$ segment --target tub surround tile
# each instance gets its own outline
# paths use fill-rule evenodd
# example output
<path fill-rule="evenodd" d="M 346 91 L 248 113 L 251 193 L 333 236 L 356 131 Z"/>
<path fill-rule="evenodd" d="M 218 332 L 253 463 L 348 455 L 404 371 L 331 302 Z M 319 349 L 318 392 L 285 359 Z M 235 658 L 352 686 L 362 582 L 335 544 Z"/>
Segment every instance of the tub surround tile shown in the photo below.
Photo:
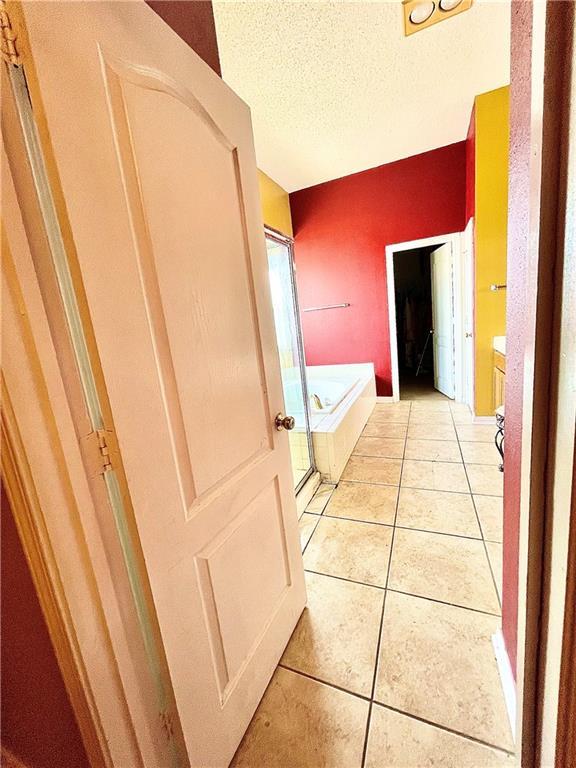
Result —
<path fill-rule="evenodd" d="M 398 493 L 398 487 L 381 485 L 348 482 L 342 481 L 332 496 L 325 510 L 325 515 L 378 523 L 393 525 L 395 516 Z"/>
<path fill-rule="evenodd" d="M 362 436 L 359 439 L 353 451 L 353 455 L 381 457 L 388 458 L 402 458 L 404 451 L 404 440 L 387 438 Z"/>
<path fill-rule="evenodd" d="M 460 442 L 460 446 L 462 451 L 462 455 L 465 463 L 492 465 L 498 466 L 502 460 L 494 443 L 474 442 Z"/>
<path fill-rule="evenodd" d="M 449 462 L 405 460 L 403 466 L 401 484 L 403 486 L 427 490 L 450 491 L 463 493 L 470 492 L 463 465 Z"/>
<path fill-rule="evenodd" d="M 385 586 L 389 561 L 393 527 L 353 521 L 322 516 L 304 555 L 304 565 L 307 570 L 349 579 L 377 586 Z"/>
<path fill-rule="evenodd" d="M 369 422 L 366 426 L 362 434 L 362 437 L 376 437 L 394 439 L 406 439 L 408 424 L 384 423 L 376 422 L 372 423 Z"/>
<path fill-rule="evenodd" d="M 318 522 L 319 518 L 317 515 L 305 512 L 301 517 L 299 521 L 300 543 L 303 552 L 310 539 Z"/>
<path fill-rule="evenodd" d="M 281 664 L 352 692 L 369 697 L 371 693 L 384 595 L 383 590 L 321 575 L 306 573 L 308 602 L 281 660 Z"/>
<path fill-rule="evenodd" d="M 503 496 L 503 473 L 499 470 L 497 466 L 491 466 L 475 464 L 466 464 L 466 471 L 472 493 L 482 495 Z"/>
<path fill-rule="evenodd" d="M 496 425 L 494 422 L 494 426 L 490 425 L 469 424 L 457 426 L 458 439 L 462 442 L 488 442 L 493 443 L 496 432 Z"/>
<path fill-rule="evenodd" d="M 329 500 L 336 486 L 334 484 L 326 483 L 321 483 L 316 492 L 308 504 L 305 511 L 317 514 L 321 514 Z"/>
<path fill-rule="evenodd" d="M 342 480 L 393 485 L 399 485 L 402 461 L 398 459 L 390 459 L 384 458 L 352 456 L 348 462 L 342 475 Z"/>
<path fill-rule="evenodd" d="M 392 589 L 498 615 L 500 609 L 483 542 L 479 540 L 397 528 L 395 534 L 388 586 Z"/>
<path fill-rule="evenodd" d="M 478 538 L 482 538 L 472 500 L 469 494 L 454 493 L 430 490 L 420 490 L 402 487 L 399 496 L 396 524 L 402 527 L 419 529 L 436 532 Z"/>
<path fill-rule="evenodd" d="M 436 727 L 375 704 L 372 710 L 365 768 L 513 768 L 515 761 L 512 756 Z"/>
<path fill-rule="evenodd" d="M 507 750 L 514 748 L 491 639 L 501 623 L 498 618 L 462 608 L 433 602 L 422 598 L 389 592 L 386 599 L 375 697 L 377 701 Z"/>
<path fill-rule="evenodd" d="M 478 515 L 484 538 L 488 540 L 501 543 L 503 539 L 503 497 L 474 495 L 474 502 Z"/>
<path fill-rule="evenodd" d="M 274 675 L 242 741 L 231 764 L 231 768 L 308 768 L 312 766 L 326 768 L 360 768 L 361 764 L 369 704 L 364 700 L 280 667 Z"/>
<path fill-rule="evenodd" d="M 418 424 L 410 423 L 408 427 L 407 438 L 412 439 L 439 440 L 456 440 L 456 432 L 452 424 L 443 424 L 431 426 L 430 424 Z"/>
<path fill-rule="evenodd" d="M 462 458 L 457 441 L 425 440 L 413 439 L 407 439 L 405 458 L 411 460 L 419 460 L 440 461 L 462 463 Z"/>

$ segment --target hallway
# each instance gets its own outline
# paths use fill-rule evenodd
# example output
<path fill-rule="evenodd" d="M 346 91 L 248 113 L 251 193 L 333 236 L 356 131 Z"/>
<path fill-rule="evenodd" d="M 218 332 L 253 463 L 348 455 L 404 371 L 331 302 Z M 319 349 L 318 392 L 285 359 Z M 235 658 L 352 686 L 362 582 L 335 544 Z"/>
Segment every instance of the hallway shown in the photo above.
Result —
<path fill-rule="evenodd" d="M 499 627 L 502 530 L 502 478 L 491 425 L 473 425 L 467 407 L 446 401 L 428 400 L 377 405 L 337 486 L 322 484 L 300 520 L 309 602 L 232 764 L 246 768 L 426 768 L 430 766 L 498 766 L 512 764 L 513 743 L 491 639 Z"/>

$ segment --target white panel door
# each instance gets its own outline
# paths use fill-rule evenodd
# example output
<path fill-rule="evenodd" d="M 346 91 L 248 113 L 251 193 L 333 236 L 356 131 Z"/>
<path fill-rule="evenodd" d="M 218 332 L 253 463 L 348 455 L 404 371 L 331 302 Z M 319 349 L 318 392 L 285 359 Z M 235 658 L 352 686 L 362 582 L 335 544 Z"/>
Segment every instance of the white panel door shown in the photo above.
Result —
<path fill-rule="evenodd" d="M 193 766 L 226 766 L 232 757 L 304 606 L 305 592 L 287 434 L 274 429 L 274 417 L 283 405 L 249 109 L 144 2 L 95 2 L 24 3 L 24 12 L 49 135 L 93 326 L 188 752 Z"/>
<path fill-rule="evenodd" d="M 432 309 L 433 323 L 434 383 L 435 388 L 450 398 L 454 398 L 455 390 L 454 331 L 454 298 L 452 245 L 448 243 L 441 246 L 431 253 Z"/>

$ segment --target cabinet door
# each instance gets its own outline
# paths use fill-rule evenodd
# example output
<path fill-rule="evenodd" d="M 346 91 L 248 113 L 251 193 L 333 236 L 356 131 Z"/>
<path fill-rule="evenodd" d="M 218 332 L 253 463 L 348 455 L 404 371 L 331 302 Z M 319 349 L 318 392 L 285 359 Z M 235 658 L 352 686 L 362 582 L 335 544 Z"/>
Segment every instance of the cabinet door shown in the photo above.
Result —
<path fill-rule="evenodd" d="M 500 406 L 504 404 L 505 375 L 498 367 L 494 367 L 493 380 L 493 407 L 495 411 Z"/>

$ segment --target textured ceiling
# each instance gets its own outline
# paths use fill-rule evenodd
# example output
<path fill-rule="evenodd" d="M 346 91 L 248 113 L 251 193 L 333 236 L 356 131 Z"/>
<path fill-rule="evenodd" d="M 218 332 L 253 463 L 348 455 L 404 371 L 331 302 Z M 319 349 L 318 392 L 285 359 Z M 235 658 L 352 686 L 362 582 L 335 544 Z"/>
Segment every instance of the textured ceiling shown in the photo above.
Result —
<path fill-rule="evenodd" d="M 474 96 L 509 83 L 510 5 L 505 1 L 476 0 L 472 9 L 409 37 L 404 37 L 401 0 L 337 2 L 331 0 L 271 1 L 213 0 L 223 77 L 252 109 L 258 166 L 286 189 L 292 191 L 465 139 Z"/>

